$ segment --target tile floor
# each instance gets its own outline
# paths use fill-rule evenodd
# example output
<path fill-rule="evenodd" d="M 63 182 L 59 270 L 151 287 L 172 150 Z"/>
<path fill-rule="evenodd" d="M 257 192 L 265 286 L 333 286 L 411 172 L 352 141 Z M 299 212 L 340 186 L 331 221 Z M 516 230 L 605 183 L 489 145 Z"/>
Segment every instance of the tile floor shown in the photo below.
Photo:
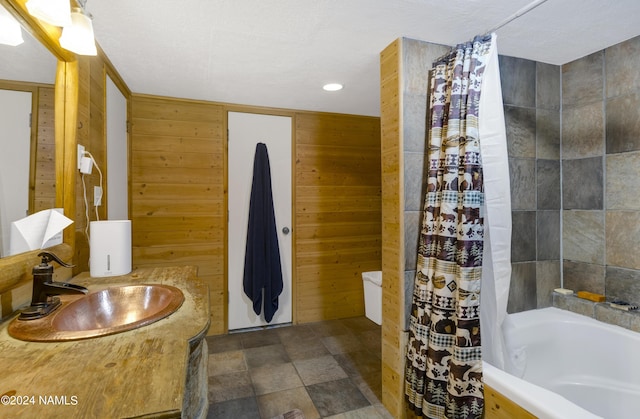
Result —
<path fill-rule="evenodd" d="M 336 419 L 361 418 L 371 419 L 392 417 L 381 404 L 381 327 L 364 317 L 326 321 L 301 325 L 280 327 L 219 336 L 207 337 L 209 348 L 209 409 L 208 418 L 222 419 L 226 418 L 243 419 L 271 418 L 295 409 L 301 409 L 306 419 L 329 418 Z"/>

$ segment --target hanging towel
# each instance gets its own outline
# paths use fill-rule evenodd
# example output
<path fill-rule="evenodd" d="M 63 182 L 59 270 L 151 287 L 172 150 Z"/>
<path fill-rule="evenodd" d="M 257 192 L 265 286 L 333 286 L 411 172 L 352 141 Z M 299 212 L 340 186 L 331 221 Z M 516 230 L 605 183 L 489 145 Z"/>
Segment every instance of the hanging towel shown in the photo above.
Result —
<path fill-rule="evenodd" d="M 283 289 L 283 282 L 272 193 L 270 167 L 266 145 L 262 143 L 257 143 L 254 160 L 253 177 L 250 201 L 244 271 L 243 284 L 245 294 L 252 300 L 254 313 L 260 315 L 264 289 L 264 316 L 266 321 L 270 322 L 278 308 L 278 298 Z"/>

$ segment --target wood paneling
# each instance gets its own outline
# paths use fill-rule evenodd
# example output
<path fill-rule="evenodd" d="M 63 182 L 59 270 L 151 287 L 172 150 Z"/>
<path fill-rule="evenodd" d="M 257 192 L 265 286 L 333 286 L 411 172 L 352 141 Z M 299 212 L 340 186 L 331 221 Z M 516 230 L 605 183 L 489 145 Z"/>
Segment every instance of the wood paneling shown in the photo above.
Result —
<path fill-rule="evenodd" d="M 224 179 L 224 164 L 226 115 L 222 106 L 212 103 L 133 95 L 131 103 L 131 160 L 131 214 L 133 234 L 133 263 L 135 267 L 183 265 L 198 265 L 198 275 L 209 285 L 211 322 L 209 334 L 225 333 L 226 308 L 225 253 L 226 205 Z"/>
<path fill-rule="evenodd" d="M 84 182 L 86 186 L 86 194 L 90 211 L 86 211 L 81 173 L 77 170 L 76 153 L 76 144 L 84 145 L 86 151 L 91 153 L 102 172 L 102 186 L 103 190 L 102 203 L 98 208 L 98 214 L 100 221 L 107 218 L 106 208 L 108 199 L 107 186 L 106 95 L 106 80 L 107 74 L 119 89 L 128 102 L 132 94 L 99 45 L 97 56 L 80 56 L 72 63 L 77 69 L 77 80 L 73 79 L 68 85 L 78 92 L 67 91 L 63 96 L 77 95 L 77 125 L 70 127 L 65 126 L 64 129 L 75 129 L 75 144 L 67 144 L 64 151 L 67 165 L 75 165 L 72 169 L 75 175 L 69 182 L 74 191 L 65 191 L 65 196 L 72 195 L 75 205 L 75 234 L 73 241 L 75 251 L 74 262 L 76 266 L 73 270 L 75 274 L 89 270 L 89 252 L 88 239 L 84 232 L 89 222 L 97 219 L 93 205 L 94 197 L 94 186 L 100 185 L 100 173 L 94 165 L 91 175 L 84 175 Z"/>
<path fill-rule="evenodd" d="M 86 151 L 92 155 L 103 174 L 102 185 L 103 191 L 106 191 L 106 134 L 105 127 L 106 99 L 105 62 L 102 53 L 95 57 L 82 56 L 78 58 L 78 119 L 76 136 L 77 144 L 83 145 Z M 98 169 L 94 166 L 91 174 L 83 175 L 78 171 L 76 176 L 75 191 L 76 202 L 75 211 L 75 266 L 74 273 L 88 271 L 89 250 L 88 239 L 85 233 L 89 222 L 98 219 L 93 206 L 94 198 L 94 186 L 100 186 L 100 175 Z M 102 205 L 98 209 L 99 220 L 106 220 L 106 206 L 108 197 L 103 193 Z M 84 192 L 85 188 L 89 208 L 88 212 L 84 200 Z M 85 187 L 82 182 L 83 176 Z"/>
<path fill-rule="evenodd" d="M 132 205 L 134 266 L 182 264 L 198 264 L 199 275 L 209 283 L 212 325 L 209 334 L 226 333 L 226 233 L 226 117 L 228 110 L 289 115 L 294 119 L 294 273 L 294 321 L 300 323 L 364 315 L 364 306 L 361 273 L 368 270 L 379 270 L 381 261 L 381 222 L 380 127 L 378 118 L 344 115 L 266 109 L 179 99 L 134 95 L 131 108 L 132 124 Z"/>
<path fill-rule="evenodd" d="M 484 386 L 484 394 L 485 402 L 484 417 L 488 419 L 536 419 L 537 417 L 486 384 Z"/>
<path fill-rule="evenodd" d="M 32 185 L 34 198 L 33 211 L 34 212 L 55 207 L 56 200 L 55 177 L 55 130 L 54 126 L 55 120 L 54 103 L 55 105 L 54 91 L 54 87 L 39 87 L 37 91 L 37 136 L 35 154 L 35 174 Z"/>
<path fill-rule="evenodd" d="M 397 39 L 381 53 L 381 122 L 382 184 L 382 235 L 384 239 L 382 250 L 383 293 L 382 358 L 382 402 L 393 417 L 400 418 L 404 414 L 403 391 L 403 372 L 402 368 L 404 355 L 402 346 L 404 299 L 400 294 L 399 289 L 404 283 L 404 236 L 403 213 L 404 208 L 402 170 L 401 103 L 400 99 L 401 89 L 400 66 L 401 40 Z"/>
<path fill-rule="evenodd" d="M 296 237 L 295 254 L 296 306 L 295 320 L 300 323 L 364 315 L 364 305 L 361 272 L 380 269 L 381 257 L 381 222 L 380 127 L 378 118 L 328 114 L 300 113 L 296 115 L 295 136 L 295 230 Z"/>

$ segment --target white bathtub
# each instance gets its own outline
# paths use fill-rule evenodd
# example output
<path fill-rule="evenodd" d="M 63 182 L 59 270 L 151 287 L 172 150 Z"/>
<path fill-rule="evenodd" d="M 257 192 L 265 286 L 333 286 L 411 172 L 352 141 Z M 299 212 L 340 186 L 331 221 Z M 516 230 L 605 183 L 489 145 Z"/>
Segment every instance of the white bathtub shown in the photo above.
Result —
<path fill-rule="evenodd" d="M 598 418 L 615 419 L 640 418 L 640 334 L 622 328 L 597 321 L 591 318 L 555 308 L 546 308 L 509 315 L 504 326 L 506 343 L 512 365 L 507 367 L 506 372 L 484 363 L 484 382 L 539 418 L 578 419 Z"/>

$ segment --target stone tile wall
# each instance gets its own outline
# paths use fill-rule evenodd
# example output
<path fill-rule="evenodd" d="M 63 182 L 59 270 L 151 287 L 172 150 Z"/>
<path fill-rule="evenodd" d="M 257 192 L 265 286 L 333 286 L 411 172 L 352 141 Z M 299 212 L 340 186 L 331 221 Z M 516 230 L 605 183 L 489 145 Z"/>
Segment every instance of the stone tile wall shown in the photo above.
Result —
<path fill-rule="evenodd" d="M 513 312 L 553 305 L 553 289 L 560 286 L 561 268 L 564 278 L 564 286 L 571 289 L 605 293 L 609 299 L 621 299 L 640 304 L 640 185 L 634 185 L 640 178 L 640 36 L 564 65 L 558 66 L 505 56 L 500 57 L 501 80 L 506 124 L 511 182 L 513 227 L 512 242 L 512 275 L 508 311 Z M 410 304 L 424 192 L 424 140 L 427 74 L 432 60 L 445 51 L 446 47 L 408 39 L 403 39 L 403 74 L 408 78 L 403 85 L 404 120 L 405 272 L 407 315 Z"/>
<path fill-rule="evenodd" d="M 567 310 L 590 317 L 603 322 L 623 327 L 632 330 L 636 332 L 640 332 L 640 312 L 636 311 L 626 311 L 614 308 L 607 303 L 597 303 L 587 300 L 579 298 L 574 295 L 564 295 L 557 293 L 553 293 L 554 306 L 561 309 Z"/>
<path fill-rule="evenodd" d="M 583 290 L 605 294 L 609 300 L 620 299 L 638 304 L 640 300 L 640 187 L 636 184 L 640 178 L 640 37 L 636 37 L 562 66 L 562 223 L 564 287 L 576 290 Z"/>
<path fill-rule="evenodd" d="M 426 148 L 426 124 L 428 77 L 433 61 L 449 51 L 449 47 L 407 38 L 402 38 L 402 61 L 403 93 L 402 102 L 403 122 L 402 126 L 403 130 L 404 185 L 405 277 L 405 319 L 404 330 L 409 330 L 409 317 L 412 300 L 413 287 L 417 261 L 417 251 L 422 220 L 424 199 L 426 191 L 426 172 L 425 163 L 427 155 Z"/>
<path fill-rule="evenodd" d="M 511 187 L 512 223 L 512 273 L 508 309 L 510 313 L 552 305 L 552 290 L 560 285 L 560 212 L 561 206 L 560 183 L 560 67 L 502 55 L 499 59 L 506 128 Z"/>

